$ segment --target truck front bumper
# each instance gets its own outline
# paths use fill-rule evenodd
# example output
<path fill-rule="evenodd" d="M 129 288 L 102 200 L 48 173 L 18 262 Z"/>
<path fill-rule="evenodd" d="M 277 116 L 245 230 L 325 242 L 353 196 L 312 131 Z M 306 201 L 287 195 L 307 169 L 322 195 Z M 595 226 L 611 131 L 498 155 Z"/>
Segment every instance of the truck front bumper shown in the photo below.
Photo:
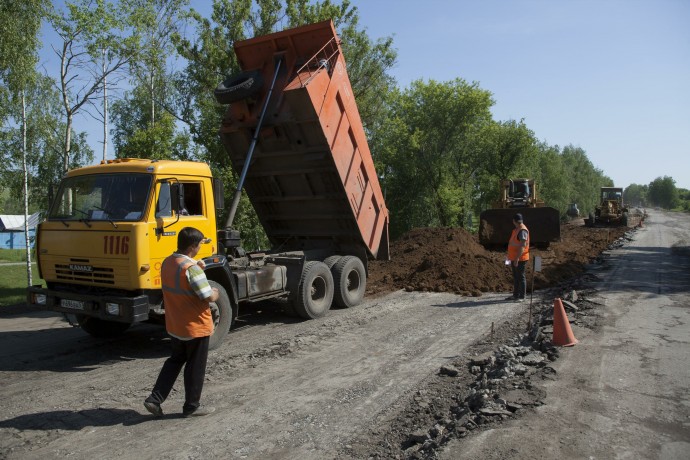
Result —
<path fill-rule="evenodd" d="M 58 291 L 36 286 L 28 287 L 27 304 L 34 307 L 69 314 L 82 315 L 109 321 L 132 323 L 140 322 L 149 319 L 149 303 L 148 296 L 142 295 L 133 297 L 115 296 L 102 296 L 63 291 Z"/>

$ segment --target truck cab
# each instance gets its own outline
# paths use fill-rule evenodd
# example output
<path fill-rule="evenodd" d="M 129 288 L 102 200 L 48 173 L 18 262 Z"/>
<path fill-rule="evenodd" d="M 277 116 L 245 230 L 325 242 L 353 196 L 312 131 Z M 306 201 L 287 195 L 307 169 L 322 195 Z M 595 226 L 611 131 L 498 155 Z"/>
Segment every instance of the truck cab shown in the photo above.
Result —
<path fill-rule="evenodd" d="M 209 265 L 213 266 L 218 247 L 216 236 L 215 191 L 222 205 L 222 185 L 212 178 L 210 168 L 204 163 L 132 159 L 118 159 L 70 171 L 62 181 L 44 222 L 39 225 L 37 233 L 37 258 L 39 273 L 46 283 L 46 288 L 35 286 L 29 288 L 29 304 L 64 313 L 69 321 L 97 337 L 120 334 L 135 322 L 162 319 L 161 264 L 177 247 L 177 233 L 184 227 L 193 226 L 212 239 L 212 243 L 203 246 L 198 258 L 209 258 Z M 233 289 L 226 274 L 223 280 L 231 293 Z"/>

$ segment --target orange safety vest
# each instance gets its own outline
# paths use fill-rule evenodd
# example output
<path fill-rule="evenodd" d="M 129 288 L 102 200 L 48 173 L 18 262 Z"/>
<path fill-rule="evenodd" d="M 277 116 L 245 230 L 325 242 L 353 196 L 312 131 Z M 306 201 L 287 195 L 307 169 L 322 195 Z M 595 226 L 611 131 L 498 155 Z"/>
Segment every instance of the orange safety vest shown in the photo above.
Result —
<path fill-rule="evenodd" d="M 195 263 L 186 258 L 177 256 L 173 254 L 164 260 L 161 269 L 161 277 L 165 312 L 166 329 L 172 335 L 178 338 L 194 338 L 210 336 L 214 331 L 213 319 L 209 307 L 209 302 L 200 298 L 191 286 L 187 278 L 187 269 Z"/>
<path fill-rule="evenodd" d="M 527 239 L 525 243 L 524 251 L 522 255 L 519 259 L 519 261 L 525 261 L 529 260 L 529 252 L 530 240 L 529 231 L 524 224 L 520 224 L 520 227 L 513 229 L 508 245 L 508 258 L 511 262 L 515 260 L 518 256 L 520 249 L 523 245 L 523 242 L 518 239 L 518 232 L 522 230 L 527 230 Z"/>

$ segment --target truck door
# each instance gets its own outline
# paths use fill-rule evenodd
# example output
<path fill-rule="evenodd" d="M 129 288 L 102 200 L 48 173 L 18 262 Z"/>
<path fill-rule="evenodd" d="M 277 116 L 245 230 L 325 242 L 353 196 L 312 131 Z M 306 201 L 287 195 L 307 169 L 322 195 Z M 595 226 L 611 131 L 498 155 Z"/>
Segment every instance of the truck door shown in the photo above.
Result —
<path fill-rule="evenodd" d="M 206 198 L 208 184 L 202 181 L 180 181 L 176 179 L 159 181 L 156 185 L 155 204 L 153 208 L 155 213 L 150 225 L 149 237 L 151 252 L 151 264 L 154 287 L 160 287 L 160 268 L 163 260 L 177 249 L 177 236 L 180 230 L 185 227 L 194 227 L 201 231 L 205 236 L 212 238 L 212 244 L 204 245 L 197 258 L 203 258 L 216 252 L 217 245 L 214 219 L 209 217 L 209 212 L 213 211 L 212 206 Z"/>

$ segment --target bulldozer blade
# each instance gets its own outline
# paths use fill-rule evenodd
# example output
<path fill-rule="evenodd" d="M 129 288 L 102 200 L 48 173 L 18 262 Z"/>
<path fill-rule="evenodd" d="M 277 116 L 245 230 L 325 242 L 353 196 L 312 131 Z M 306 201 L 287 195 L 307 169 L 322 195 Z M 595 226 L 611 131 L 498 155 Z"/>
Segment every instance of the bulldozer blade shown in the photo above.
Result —
<path fill-rule="evenodd" d="M 549 207 L 536 207 L 534 208 L 511 208 L 486 210 L 480 214 L 479 235 L 479 242 L 486 247 L 493 247 L 507 244 L 514 226 L 512 222 L 513 216 L 517 213 L 522 213 L 524 224 L 529 228 L 531 245 L 546 247 L 552 242 L 560 241 L 560 214 L 557 209 Z"/>

